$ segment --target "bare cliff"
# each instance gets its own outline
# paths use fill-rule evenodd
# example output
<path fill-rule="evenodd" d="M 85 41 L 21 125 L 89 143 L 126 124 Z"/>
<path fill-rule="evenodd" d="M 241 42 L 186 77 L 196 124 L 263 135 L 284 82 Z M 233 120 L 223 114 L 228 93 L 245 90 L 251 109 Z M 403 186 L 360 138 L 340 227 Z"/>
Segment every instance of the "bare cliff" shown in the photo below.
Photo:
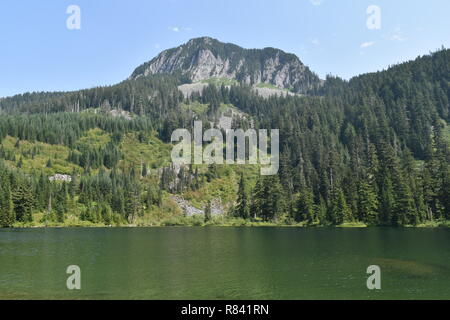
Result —
<path fill-rule="evenodd" d="M 300 60 L 296 55 L 287 53 L 275 48 L 253 49 L 245 49 L 234 44 L 224 43 L 210 37 L 204 37 L 191 40 L 185 44 L 162 52 L 152 60 L 140 66 L 133 72 L 131 79 L 149 75 L 165 73 L 172 74 L 179 74 L 193 83 L 212 78 L 232 79 L 250 85 L 267 84 L 282 89 L 287 89 L 297 93 L 302 93 L 321 85 L 322 81 L 306 66 Z"/>

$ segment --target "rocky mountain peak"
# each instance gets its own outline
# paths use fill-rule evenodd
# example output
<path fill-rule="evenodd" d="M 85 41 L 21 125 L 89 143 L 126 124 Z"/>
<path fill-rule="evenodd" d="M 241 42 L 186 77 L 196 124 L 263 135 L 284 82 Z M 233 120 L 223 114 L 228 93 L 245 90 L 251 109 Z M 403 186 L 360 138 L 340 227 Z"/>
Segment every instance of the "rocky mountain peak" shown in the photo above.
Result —
<path fill-rule="evenodd" d="M 210 37 L 202 37 L 192 39 L 178 47 L 163 51 L 156 57 L 150 61 L 140 66 L 132 73 L 131 80 L 144 76 L 163 73 L 183 75 L 193 82 L 197 82 L 212 78 L 233 79 L 249 85 L 267 84 L 282 89 L 288 89 L 294 92 L 302 93 L 321 85 L 321 80 L 304 65 L 297 56 L 275 48 L 253 49 L 245 49 L 234 44 L 224 43 Z"/>

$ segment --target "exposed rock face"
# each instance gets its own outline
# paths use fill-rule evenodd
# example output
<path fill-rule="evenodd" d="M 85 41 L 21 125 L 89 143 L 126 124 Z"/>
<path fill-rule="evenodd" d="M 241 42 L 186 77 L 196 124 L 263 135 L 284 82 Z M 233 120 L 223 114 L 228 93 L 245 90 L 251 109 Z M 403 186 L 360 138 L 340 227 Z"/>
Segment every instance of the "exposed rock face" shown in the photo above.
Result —
<path fill-rule="evenodd" d="M 178 88 L 183 94 L 184 97 L 187 98 L 191 96 L 195 92 L 202 95 L 203 91 L 208 85 L 208 83 L 198 82 L 197 83 L 187 84 L 180 85 Z M 279 96 L 294 95 L 298 94 L 283 89 L 271 88 L 266 88 L 254 87 L 253 89 L 256 93 L 264 98 L 268 98 L 272 96 Z"/>
<path fill-rule="evenodd" d="M 72 177 L 70 175 L 60 174 L 56 174 L 53 176 L 49 177 L 49 181 L 59 181 L 70 182 L 72 181 Z"/>
<path fill-rule="evenodd" d="M 205 214 L 205 208 L 199 209 L 193 206 L 187 201 L 180 196 L 171 196 L 171 198 L 180 208 L 186 216 L 203 215 Z M 222 215 L 226 212 L 222 205 L 219 199 L 214 199 L 211 204 L 211 214 L 214 215 Z"/>
<path fill-rule="evenodd" d="M 310 89 L 321 85 L 321 80 L 304 65 L 295 55 L 286 53 L 278 49 L 271 48 L 259 49 L 245 49 L 233 44 L 223 43 L 208 37 L 193 39 L 179 47 L 164 51 L 155 58 L 137 68 L 132 75 L 132 79 L 153 74 L 166 73 L 183 75 L 193 82 L 214 78 L 234 79 L 249 85 L 256 85 L 262 83 L 266 83 L 282 89 L 289 89 L 295 92 L 302 93 Z"/>
<path fill-rule="evenodd" d="M 203 90 L 209 85 L 206 83 L 194 83 L 192 84 L 184 84 L 178 87 L 178 89 L 182 92 L 184 97 L 187 98 L 189 97 L 195 92 L 202 94 Z"/>

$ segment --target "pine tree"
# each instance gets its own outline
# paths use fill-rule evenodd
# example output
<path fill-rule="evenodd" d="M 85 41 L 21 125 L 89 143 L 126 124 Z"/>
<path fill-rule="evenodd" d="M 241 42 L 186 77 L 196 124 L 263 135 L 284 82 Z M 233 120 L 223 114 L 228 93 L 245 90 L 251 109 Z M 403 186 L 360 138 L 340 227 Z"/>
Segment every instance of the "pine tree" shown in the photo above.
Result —
<path fill-rule="evenodd" d="M 260 177 L 257 182 L 253 190 L 251 198 L 251 205 L 250 209 L 251 213 L 252 214 L 254 219 L 261 218 L 262 218 L 262 208 L 264 204 L 264 193 L 263 195 L 264 189 L 264 188 L 262 180 Z"/>
<path fill-rule="evenodd" d="M 414 204 L 414 200 L 411 193 L 410 188 L 405 182 L 403 176 L 400 171 L 396 170 L 394 177 L 395 198 L 395 204 L 393 210 L 393 223 L 396 225 L 403 226 L 409 224 L 416 225 L 418 221 L 417 217 L 417 213 Z"/>
<path fill-rule="evenodd" d="M 315 206 L 314 209 L 315 215 L 321 225 L 325 225 L 330 222 L 327 219 L 327 206 L 325 201 L 321 195 L 318 202 Z"/>
<path fill-rule="evenodd" d="M 297 204 L 297 208 L 296 219 L 297 222 L 306 222 L 309 224 L 313 224 L 316 219 L 316 213 L 314 203 L 314 198 L 312 192 L 308 189 L 305 188 L 300 194 Z"/>
<path fill-rule="evenodd" d="M 441 201 L 443 205 L 445 219 L 450 220 L 450 166 L 444 166 L 443 164 L 442 169 L 442 185 L 440 195 Z"/>
<path fill-rule="evenodd" d="M 204 219 L 205 223 L 209 223 L 207 222 L 211 221 L 212 217 L 212 203 L 210 199 L 207 203 L 205 210 L 205 217 Z"/>
<path fill-rule="evenodd" d="M 351 220 L 351 213 L 347 205 L 345 197 L 343 192 L 341 188 L 336 187 L 332 190 L 331 197 L 331 205 L 329 210 L 330 220 L 335 225 L 340 225 Z"/>
<path fill-rule="evenodd" d="M 12 199 L 14 207 L 15 214 L 17 221 L 24 222 L 32 222 L 32 212 L 33 196 L 30 189 L 20 184 L 13 190 L 12 195 Z"/>
<path fill-rule="evenodd" d="M 393 219 L 395 203 L 394 192 L 394 188 L 392 182 L 389 175 L 384 175 L 380 188 L 380 222 L 385 225 L 390 225 L 393 223 Z"/>
<path fill-rule="evenodd" d="M 263 178 L 263 186 L 262 199 L 260 199 L 262 204 L 261 211 L 262 218 L 266 221 L 277 221 L 281 216 L 284 211 L 285 207 L 284 197 L 283 190 L 277 175 L 274 175 Z"/>
<path fill-rule="evenodd" d="M 146 163 L 143 163 L 142 170 L 142 177 L 146 177 L 148 175 L 148 171 Z"/>
<path fill-rule="evenodd" d="M 373 185 L 374 183 L 370 174 L 366 179 L 360 181 L 358 191 L 358 219 L 363 222 L 369 225 L 377 225 L 379 222 L 378 218 L 378 214 L 379 204 L 376 191 Z"/>
<path fill-rule="evenodd" d="M 238 195 L 236 208 L 235 212 L 236 216 L 244 219 L 248 219 L 250 216 L 250 206 L 249 199 L 246 188 L 244 176 L 245 175 L 241 174 L 238 190 Z"/>
<path fill-rule="evenodd" d="M 13 205 L 10 187 L 9 182 L 5 179 L 0 176 L 0 227 L 11 227 L 14 222 L 13 209 Z"/>

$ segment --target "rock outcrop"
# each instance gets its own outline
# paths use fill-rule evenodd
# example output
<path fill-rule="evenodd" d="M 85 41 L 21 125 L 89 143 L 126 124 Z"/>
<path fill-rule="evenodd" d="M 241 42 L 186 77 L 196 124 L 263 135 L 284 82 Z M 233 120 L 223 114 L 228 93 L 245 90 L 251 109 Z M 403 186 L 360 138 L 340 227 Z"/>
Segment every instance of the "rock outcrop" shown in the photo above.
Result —
<path fill-rule="evenodd" d="M 140 66 L 132 73 L 131 80 L 144 76 L 163 73 L 170 74 L 177 74 L 193 82 L 197 82 L 211 78 L 232 79 L 249 85 L 268 84 L 281 89 L 288 89 L 297 93 L 303 93 L 321 85 L 322 81 L 301 62 L 298 57 L 293 54 L 286 53 L 281 50 L 273 48 L 257 49 L 245 49 L 233 44 L 226 43 L 207 37 L 203 37 L 191 40 L 182 46 L 164 51 L 151 61 Z"/>

